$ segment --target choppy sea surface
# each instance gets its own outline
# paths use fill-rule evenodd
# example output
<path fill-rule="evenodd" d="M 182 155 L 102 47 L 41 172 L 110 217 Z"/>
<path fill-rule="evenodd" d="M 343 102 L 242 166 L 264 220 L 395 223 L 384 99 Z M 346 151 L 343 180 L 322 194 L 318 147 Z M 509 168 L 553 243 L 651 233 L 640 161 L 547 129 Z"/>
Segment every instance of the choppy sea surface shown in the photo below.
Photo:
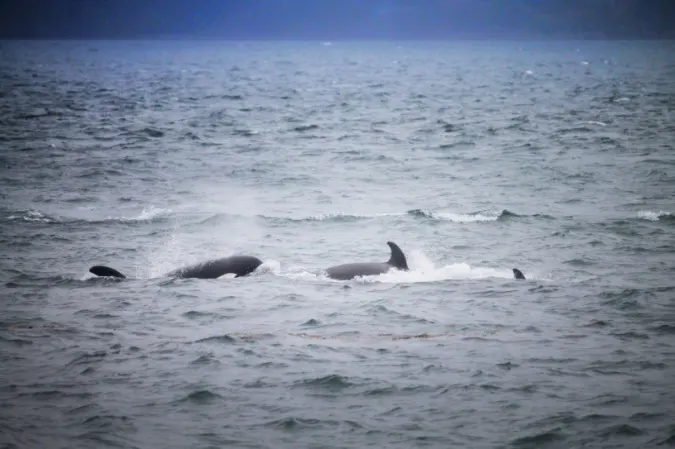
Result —
<path fill-rule="evenodd" d="M 675 446 L 675 42 L 227 42 L 0 42 L 0 447 L 5 448 L 449 448 L 629 448 Z M 164 278 L 164 273 L 187 264 L 237 253 L 256 255 L 265 262 L 251 277 L 210 280 Z M 340 263 L 389 259 L 388 239 L 406 252 L 411 271 L 345 281 L 326 280 L 321 270 Z M 129 276 L 124 281 L 92 277 L 87 268 L 98 263 L 113 266 Z M 525 272 L 526 281 L 512 279 L 514 266 Z"/>

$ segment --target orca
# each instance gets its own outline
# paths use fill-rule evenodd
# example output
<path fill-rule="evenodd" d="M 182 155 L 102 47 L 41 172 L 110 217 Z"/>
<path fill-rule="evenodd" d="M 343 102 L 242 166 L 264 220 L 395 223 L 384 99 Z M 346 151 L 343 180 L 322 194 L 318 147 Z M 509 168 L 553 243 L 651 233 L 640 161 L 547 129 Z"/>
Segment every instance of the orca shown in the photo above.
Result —
<path fill-rule="evenodd" d="M 387 272 L 392 268 L 408 271 L 408 267 L 405 255 L 395 242 L 388 241 L 387 244 L 391 250 L 391 256 L 389 260 L 383 263 L 375 262 L 361 262 L 344 264 L 330 267 L 324 270 L 329 278 L 340 280 L 348 280 L 358 276 L 380 275 Z"/>
<path fill-rule="evenodd" d="M 262 264 L 261 260 L 253 256 L 238 255 L 210 260 L 196 264 L 177 269 L 166 274 L 167 277 L 180 278 L 215 279 L 226 274 L 235 274 L 235 277 L 247 276 L 258 268 Z M 90 268 L 89 272 L 98 276 L 113 277 L 123 279 L 127 277 L 115 269 L 105 266 L 98 265 Z"/>
<path fill-rule="evenodd" d="M 517 269 L 518 268 L 514 268 L 512 269 L 514 276 L 514 278 L 517 279 L 524 280 L 526 279 L 524 275 L 521 270 Z"/>

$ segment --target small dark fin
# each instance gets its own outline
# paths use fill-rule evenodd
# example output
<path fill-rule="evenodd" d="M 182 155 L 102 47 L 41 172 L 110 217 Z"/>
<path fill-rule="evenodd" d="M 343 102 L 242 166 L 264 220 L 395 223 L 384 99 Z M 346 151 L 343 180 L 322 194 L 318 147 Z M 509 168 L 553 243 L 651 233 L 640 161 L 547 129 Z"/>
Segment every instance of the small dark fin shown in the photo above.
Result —
<path fill-rule="evenodd" d="M 391 257 L 387 263 L 401 270 L 408 270 L 407 260 L 402 250 L 393 242 L 389 241 L 387 244 L 391 250 Z"/>
<path fill-rule="evenodd" d="M 118 271 L 112 268 L 104 266 L 94 266 L 89 269 L 89 272 L 98 276 L 110 277 L 127 278 Z"/>
<path fill-rule="evenodd" d="M 513 271 L 515 279 L 526 279 L 523 273 L 519 269 L 515 268 L 512 268 Z"/>

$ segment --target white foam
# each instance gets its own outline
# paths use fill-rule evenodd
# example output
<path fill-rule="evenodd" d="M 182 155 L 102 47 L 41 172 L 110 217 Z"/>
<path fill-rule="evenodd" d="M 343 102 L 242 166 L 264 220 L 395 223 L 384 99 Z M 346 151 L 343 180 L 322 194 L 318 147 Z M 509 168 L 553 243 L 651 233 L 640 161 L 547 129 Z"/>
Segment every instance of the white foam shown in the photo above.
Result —
<path fill-rule="evenodd" d="M 435 282 L 449 280 L 469 280 L 495 278 L 513 279 L 513 274 L 511 270 L 505 269 L 499 269 L 488 267 L 473 267 L 466 263 L 454 263 L 438 267 L 424 268 L 412 268 L 408 271 L 392 270 L 384 274 L 376 276 L 369 276 L 358 279 L 363 282 L 400 283 L 412 283 Z"/>
<path fill-rule="evenodd" d="M 637 214 L 638 218 L 644 219 L 652 221 L 658 221 L 660 217 L 669 216 L 671 215 L 671 213 L 663 211 L 656 212 L 650 211 L 639 211 Z"/>
<path fill-rule="evenodd" d="M 392 216 L 402 216 L 406 213 L 379 213 L 375 214 L 355 213 L 350 214 L 348 213 L 323 213 L 325 214 L 320 214 L 309 216 L 303 219 L 310 220 L 314 220 L 319 221 L 331 219 L 336 218 L 372 218 Z"/>
<path fill-rule="evenodd" d="M 357 277 L 353 282 L 362 283 L 414 283 L 435 282 L 447 280 L 466 280 L 495 278 L 514 279 L 512 269 L 485 267 L 473 267 L 466 263 L 455 263 L 436 267 L 434 262 L 421 251 L 412 251 L 407 255 L 409 271 L 393 270 L 380 275 Z M 286 273 L 274 273 L 279 275 L 293 279 L 312 281 L 326 281 L 340 283 L 345 281 L 330 279 L 322 271 L 313 272 L 302 267 L 290 267 Z"/>
<path fill-rule="evenodd" d="M 30 210 L 18 215 L 12 215 L 7 218 L 10 220 L 21 220 L 31 222 L 50 223 L 56 221 L 49 217 L 38 211 L 34 210 Z"/>
<path fill-rule="evenodd" d="M 502 211 L 486 211 L 473 214 L 462 214 L 447 212 L 434 212 L 429 215 L 434 218 L 460 223 L 477 222 L 497 221 L 502 214 Z"/>
<path fill-rule="evenodd" d="M 287 271 L 282 273 L 281 271 L 274 274 L 295 280 L 312 281 L 326 281 L 324 280 L 339 282 L 325 276 L 324 270 L 310 270 L 304 267 L 293 265 L 294 266 L 289 266 Z"/>

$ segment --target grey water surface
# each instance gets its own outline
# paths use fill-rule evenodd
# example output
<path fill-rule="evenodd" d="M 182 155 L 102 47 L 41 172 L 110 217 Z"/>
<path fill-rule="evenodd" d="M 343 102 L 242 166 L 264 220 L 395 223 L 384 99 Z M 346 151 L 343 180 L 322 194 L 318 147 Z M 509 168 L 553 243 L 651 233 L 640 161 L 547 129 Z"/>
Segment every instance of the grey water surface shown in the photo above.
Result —
<path fill-rule="evenodd" d="M 0 42 L 0 448 L 432 448 L 655 447 L 675 445 L 675 42 L 259 42 L 255 41 Z M 256 255 L 266 263 L 248 278 L 171 280 L 161 275 L 182 265 L 237 253 Z M 388 239 L 405 251 L 411 270 L 344 282 L 325 279 L 321 269 L 340 263 L 389 259 Z M 86 270 L 97 263 L 112 266 L 129 276 L 124 281 L 92 277 Z M 513 280 L 513 267 L 521 268 L 528 280 Z"/>

